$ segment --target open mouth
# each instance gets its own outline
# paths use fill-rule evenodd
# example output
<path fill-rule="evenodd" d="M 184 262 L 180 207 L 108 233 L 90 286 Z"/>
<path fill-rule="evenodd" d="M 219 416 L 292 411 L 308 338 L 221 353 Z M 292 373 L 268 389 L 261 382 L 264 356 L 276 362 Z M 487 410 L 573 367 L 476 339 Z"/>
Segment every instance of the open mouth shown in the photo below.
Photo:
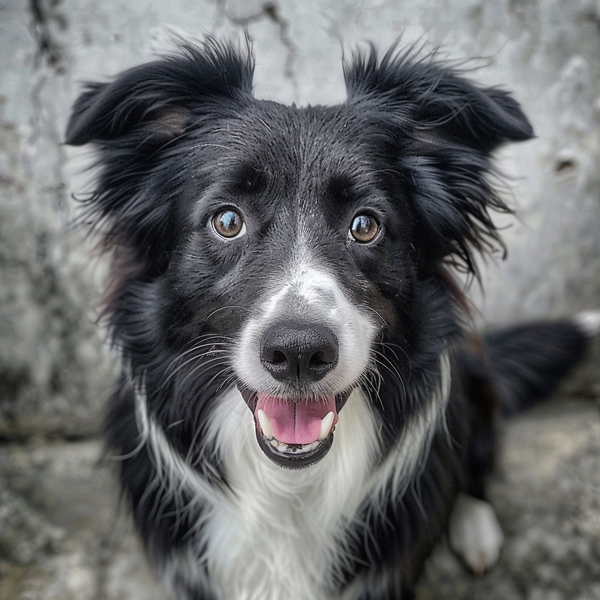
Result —
<path fill-rule="evenodd" d="M 307 399 L 300 398 L 296 399 L 280 398 L 254 391 L 240 390 L 254 417 L 257 440 L 260 447 L 268 458 L 278 465 L 290 469 L 298 469 L 307 467 L 321 460 L 328 452 L 332 446 L 335 428 L 339 418 L 339 413 L 350 393 Z"/>

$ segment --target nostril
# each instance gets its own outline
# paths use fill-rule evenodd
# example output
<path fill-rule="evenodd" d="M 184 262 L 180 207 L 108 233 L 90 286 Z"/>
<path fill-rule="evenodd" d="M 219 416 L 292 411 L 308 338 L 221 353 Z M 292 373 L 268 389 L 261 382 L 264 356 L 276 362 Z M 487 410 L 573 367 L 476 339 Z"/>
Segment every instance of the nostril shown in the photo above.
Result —
<path fill-rule="evenodd" d="M 316 365 L 320 365 L 325 364 L 330 361 L 325 360 L 324 353 L 320 351 L 318 352 L 317 352 L 311 357 L 310 362 Z"/>
<path fill-rule="evenodd" d="M 321 342 L 321 349 L 317 350 L 311 357 L 311 361 L 318 365 L 337 364 L 338 356 L 338 347 L 337 338 L 331 334 L 334 338 L 330 339 L 324 338 Z"/>
<path fill-rule="evenodd" d="M 323 369 L 323 368 L 327 369 L 330 365 L 334 366 L 337 362 L 337 355 L 335 358 L 329 353 L 322 351 L 318 351 L 310 357 L 309 362 L 309 368 Z"/>
<path fill-rule="evenodd" d="M 286 357 L 284 353 L 280 351 L 274 350 L 270 361 L 274 364 L 280 364 L 286 362 Z"/>

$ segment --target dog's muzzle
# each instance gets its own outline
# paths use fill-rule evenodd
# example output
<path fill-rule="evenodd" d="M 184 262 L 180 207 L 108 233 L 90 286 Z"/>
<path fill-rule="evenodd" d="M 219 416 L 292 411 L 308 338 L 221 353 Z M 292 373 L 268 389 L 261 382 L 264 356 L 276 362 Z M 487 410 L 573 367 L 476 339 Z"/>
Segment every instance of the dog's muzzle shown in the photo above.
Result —
<path fill-rule="evenodd" d="M 256 391 L 242 390 L 242 394 L 254 416 L 257 439 L 262 450 L 272 461 L 281 466 L 294 469 L 307 467 L 321 460 L 331 448 L 334 430 L 338 420 L 338 414 L 350 393 L 309 397 L 278 397 Z M 338 339 L 330 329 L 319 325 L 309 325 L 293 322 L 282 322 L 267 328 L 262 337 L 260 349 L 262 366 L 277 381 L 287 383 L 291 389 L 302 389 L 321 380 L 337 366 L 339 354 Z"/>

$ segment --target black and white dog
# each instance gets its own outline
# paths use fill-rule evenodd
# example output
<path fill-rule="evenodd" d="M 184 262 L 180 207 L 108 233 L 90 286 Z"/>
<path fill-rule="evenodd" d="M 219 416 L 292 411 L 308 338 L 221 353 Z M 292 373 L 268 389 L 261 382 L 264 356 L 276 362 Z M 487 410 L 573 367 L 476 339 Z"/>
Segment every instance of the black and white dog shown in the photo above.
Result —
<path fill-rule="evenodd" d="M 559 323 L 524 326 L 479 340 L 465 334 L 466 303 L 451 273 L 457 267 L 476 274 L 474 254 L 500 244 L 488 210 L 509 211 L 490 184 L 490 153 L 503 142 L 529 140 L 533 130 L 515 100 L 501 89 L 479 87 L 433 59 L 393 49 L 379 59 L 375 50 L 357 55 L 345 71 L 349 100 L 338 107 L 290 107 L 252 97 L 252 52 L 210 40 L 198 46 L 183 45 L 180 53 L 124 72 L 111 83 L 90 83 L 75 105 L 67 133 L 67 144 L 97 144 L 101 169 L 87 202 L 89 219 L 101 232 L 114 260 L 106 301 L 110 327 L 123 359 L 123 376 L 110 406 L 106 432 L 111 453 L 120 458 L 120 479 L 151 559 L 176 598 L 190 600 L 409 600 L 428 554 L 447 530 L 453 547 L 471 569 L 480 573 L 494 565 L 503 536 L 483 490 L 494 456 L 494 424 L 499 414 L 514 412 L 547 394 L 584 351 L 589 329 L 597 329 L 597 312 Z"/>

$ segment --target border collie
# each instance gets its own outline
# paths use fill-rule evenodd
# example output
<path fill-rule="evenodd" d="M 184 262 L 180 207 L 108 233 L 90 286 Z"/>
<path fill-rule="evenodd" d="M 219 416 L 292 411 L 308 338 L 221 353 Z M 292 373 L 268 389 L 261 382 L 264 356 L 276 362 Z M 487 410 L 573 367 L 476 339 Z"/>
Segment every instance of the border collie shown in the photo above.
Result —
<path fill-rule="evenodd" d="M 96 144 L 100 169 L 92 192 L 85 199 L 87 219 L 101 233 L 113 265 L 106 292 L 106 313 L 114 342 L 122 357 L 122 376 L 109 408 L 105 433 L 111 453 L 119 458 L 121 483 L 150 558 L 171 593 L 179 600 L 410 600 L 426 558 L 445 532 L 458 555 L 476 573 L 490 568 L 499 555 L 503 535 L 485 494 L 485 480 L 493 465 L 495 421 L 545 396 L 583 353 L 589 331 L 598 327 L 597 312 L 558 323 L 533 324 L 478 338 L 469 333 L 467 304 L 453 279 L 457 268 L 477 277 L 476 254 L 502 246 L 488 210 L 510 211 L 491 184 L 491 154 L 501 143 L 531 139 L 533 131 L 517 102 L 502 89 L 481 87 L 438 60 L 395 48 L 380 57 L 374 49 L 356 55 L 345 67 L 348 101 L 338 106 L 295 107 L 254 99 L 252 51 L 211 40 L 198 45 L 183 44 L 178 53 L 123 72 L 110 83 L 91 83 L 75 103 L 65 139 L 70 145 Z"/>

